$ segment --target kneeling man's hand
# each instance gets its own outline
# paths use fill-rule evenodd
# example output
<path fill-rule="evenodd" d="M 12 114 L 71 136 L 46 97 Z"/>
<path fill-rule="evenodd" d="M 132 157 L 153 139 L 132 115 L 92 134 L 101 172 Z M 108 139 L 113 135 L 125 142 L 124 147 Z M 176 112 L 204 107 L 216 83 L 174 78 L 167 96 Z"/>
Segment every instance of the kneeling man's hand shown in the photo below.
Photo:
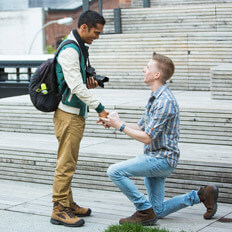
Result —
<path fill-rule="evenodd" d="M 109 114 L 107 118 L 100 118 L 100 120 L 104 122 L 106 126 L 111 127 L 112 127 L 119 130 L 122 125 L 122 123 L 119 116 L 117 112 L 116 111 L 114 115 L 112 118 Z"/>

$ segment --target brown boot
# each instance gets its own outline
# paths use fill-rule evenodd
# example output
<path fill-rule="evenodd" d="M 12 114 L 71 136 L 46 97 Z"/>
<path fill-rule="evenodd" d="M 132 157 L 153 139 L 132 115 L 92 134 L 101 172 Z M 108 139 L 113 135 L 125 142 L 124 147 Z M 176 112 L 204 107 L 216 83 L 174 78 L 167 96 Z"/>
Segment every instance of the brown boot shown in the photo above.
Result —
<path fill-rule="evenodd" d="M 55 201 L 54 205 L 51 218 L 50 221 L 53 224 L 58 225 L 62 225 L 72 227 L 78 227 L 83 226 L 85 222 L 84 220 L 79 218 L 75 215 L 72 213 L 71 209 L 63 206 L 60 203 L 56 202 Z"/>
<path fill-rule="evenodd" d="M 155 214 L 152 208 L 150 208 L 146 210 L 136 211 L 132 216 L 125 218 L 120 219 L 119 223 L 121 224 L 126 223 L 139 223 L 143 225 L 143 226 L 147 226 L 154 225 L 157 221 L 158 219 Z"/>
<path fill-rule="evenodd" d="M 83 216 L 82 217 L 86 216 L 90 216 L 91 212 L 91 209 L 87 208 L 85 208 L 81 207 L 74 202 L 70 205 L 70 207 L 72 211 L 76 216 L 81 216 L 79 217 Z"/>
<path fill-rule="evenodd" d="M 205 214 L 204 213 L 204 218 L 206 219 L 210 219 L 213 217 L 217 210 L 217 202 L 218 194 L 219 190 L 218 190 L 217 186 L 204 186 L 206 187 L 201 187 L 198 191 L 198 195 L 200 199 L 200 200 L 205 206 L 207 210 Z"/>

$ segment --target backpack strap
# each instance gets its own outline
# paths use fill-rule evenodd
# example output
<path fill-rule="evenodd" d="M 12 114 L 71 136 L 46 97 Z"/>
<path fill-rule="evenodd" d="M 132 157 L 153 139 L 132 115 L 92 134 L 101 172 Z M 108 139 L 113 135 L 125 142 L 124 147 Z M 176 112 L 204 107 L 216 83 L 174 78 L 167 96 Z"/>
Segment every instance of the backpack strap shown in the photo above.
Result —
<path fill-rule="evenodd" d="M 56 53 L 55 54 L 54 58 L 52 59 L 55 59 L 58 55 L 58 54 L 64 46 L 69 45 L 67 44 L 72 44 L 76 45 L 79 49 L 80 50 L 81 50 L 79 45 L 73 40 L 67 40 L 62 43 L 61 44 L 58 49 Z M 79 55 L 79 57 L 80 62 L 81 60 Z"/>
<path fill-rule="evenodd" d="M 79 49 L 80 51 L 80 46 L 73 40 L 67 40 L 63 42 L 59 47 L 56 53 L 55 54 L 54 59 L 53 57 L 53 62 L 56 63 L 56 58 L 63 47 L 69 44 L 73 44 L 77 46 Z M 65 82 L 59 94 L 61 96 L 62 96 L 66 89 L 68 87 L 66 82 Z M 79 61 L 81 65 L 81 55 L 79 55 Z M 67 90 L 65 97 L 63 98 L 67 98 L 66 97 L 68 93 L 68 92 Z"/>

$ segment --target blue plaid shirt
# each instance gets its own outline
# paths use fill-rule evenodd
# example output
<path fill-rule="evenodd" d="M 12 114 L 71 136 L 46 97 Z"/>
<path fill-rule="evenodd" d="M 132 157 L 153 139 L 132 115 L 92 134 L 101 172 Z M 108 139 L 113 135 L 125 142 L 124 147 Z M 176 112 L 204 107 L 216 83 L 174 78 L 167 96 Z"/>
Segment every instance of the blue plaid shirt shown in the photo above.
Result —
<path fill-rule="evenodd" d="M 151 96 L 148 101 L 146 108 L 139 123 L 138 124 L 143 131 L 151 137 L 152 141 L 149 145 L 144 144 L 144 154 L 156 157 L 157 158 L 166 158 L 170 166 L 176 168 L 179 158 L 180 152 L 178 148 L 179 132 L 179 107 L 177 102 L 174 96 L 169 88 L 167 84 L 163 84 L 155 93 L 152 92 Z"/>

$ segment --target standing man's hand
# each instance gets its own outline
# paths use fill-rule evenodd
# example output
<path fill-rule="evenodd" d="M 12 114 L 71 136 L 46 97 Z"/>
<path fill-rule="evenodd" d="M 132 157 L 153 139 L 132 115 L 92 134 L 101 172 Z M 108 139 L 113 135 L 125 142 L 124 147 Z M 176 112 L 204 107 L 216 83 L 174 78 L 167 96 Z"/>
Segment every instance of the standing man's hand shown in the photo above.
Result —
<path fill-rule="evenodd" d="M 109 113 L 104 110 L 100 113 L 99 114 L 99 118 L 107 118 L 107 117 Z"/>
<path fill-rule="evenodd" d="M 98 87 L 98 82 L 96 80 L 95 81 L 93 77 L 88 77 L 90 78 L 87 78 L 86 82 L 87 80 L 87 87 L 88 89 L 92 89 Z"/>
<path fill-rule="evenodd" d="M 107 116 L 109 117 L 107 118 L 102 118 L 99 120 L 103 121 L 104 125 L 110 127 L 112 127 L 119 130 L 121 127 L 123 123 L 120 118 L 117 112 L 116 111 L 114 117 Z"/>
<path fill-rule="evenodd" d="M 100 113 L 99 112 L 99 116 L 100 120 L 96 122 L 99 123 L 101 122 L 102 124 L 105 128 L 109 128 L 110 127 L 106 125 L 105 122 L 102 121 L 101 118 L 108 118 L 106 117 L 110 114 L 104 110 Z"/>

